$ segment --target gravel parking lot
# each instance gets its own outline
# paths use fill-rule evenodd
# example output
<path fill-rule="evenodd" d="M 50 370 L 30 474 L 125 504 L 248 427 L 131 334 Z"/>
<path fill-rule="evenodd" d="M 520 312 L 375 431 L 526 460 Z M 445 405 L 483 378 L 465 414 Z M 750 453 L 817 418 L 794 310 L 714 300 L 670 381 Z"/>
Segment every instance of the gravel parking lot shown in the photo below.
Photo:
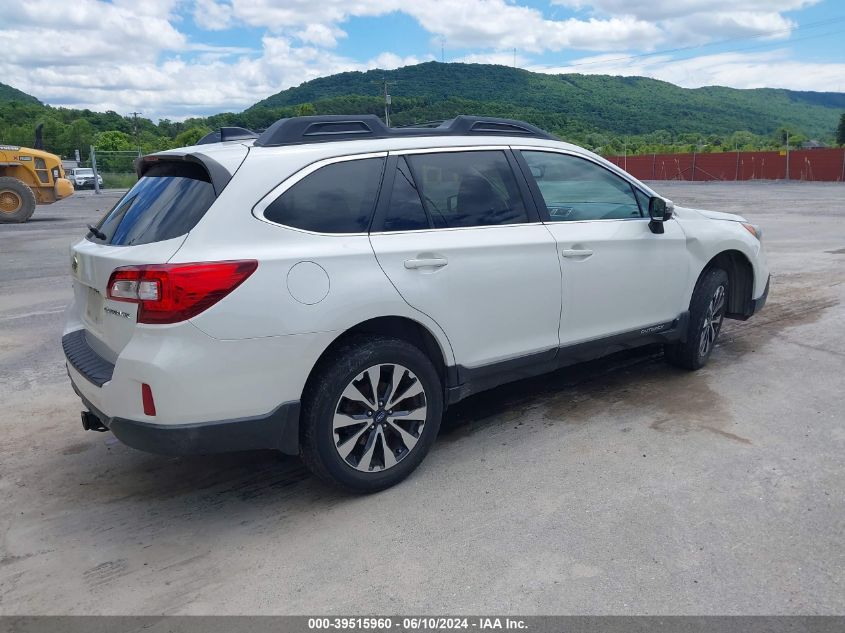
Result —
<path fill-rule="evenodd" d="M 746 323 L 728 322 L 708 368 L 692 374 L 665 366 L 656 348 L 626 353 L 478 395 L 454 408 L 430 456 L 404 484 L 373 496 L 350 497 L 320 484 L 295 460 L 267 452 L 173 459 L 145 454 L 119 444 L 111 435 L 82 431 L 79 402 L 66 377 L 60 343 L 63 308 L 71 295 L 68 248 L 120 195 L 82 192 L 56 205 L 38 208 L 30 224 L 0 226 L 0 571 L 0 614 L 285 614 L 289 613 L 752 614 L 845 614 L 845 184 L 665 183 L 653 185 L 679 204 L 737 212 L 762 225 L 773 277 L 769 303 L 761 314 Z"/>

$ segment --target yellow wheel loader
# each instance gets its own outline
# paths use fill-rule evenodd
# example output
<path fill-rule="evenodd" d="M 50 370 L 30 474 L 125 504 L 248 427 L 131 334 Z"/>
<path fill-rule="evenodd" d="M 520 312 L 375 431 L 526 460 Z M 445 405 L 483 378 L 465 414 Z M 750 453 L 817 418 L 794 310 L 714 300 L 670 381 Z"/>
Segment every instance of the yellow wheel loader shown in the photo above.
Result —
<path fill-rule="evenodd" d="M 36 204 L 49 204 L 69 196 L 75 191 L 72 184 L 66 177 L 59 157 L 41 150 L 8 145 L 0 145 L 0 223 L 26 222 L 33 214 Z"/>

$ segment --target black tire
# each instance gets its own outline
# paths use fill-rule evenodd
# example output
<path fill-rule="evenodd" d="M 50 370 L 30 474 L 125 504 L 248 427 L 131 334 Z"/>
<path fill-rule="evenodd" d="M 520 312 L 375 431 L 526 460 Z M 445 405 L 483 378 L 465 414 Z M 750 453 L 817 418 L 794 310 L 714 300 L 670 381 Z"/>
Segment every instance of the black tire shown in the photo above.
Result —
<path fill-rule="evenodd" d="M 685 341 L 664 345 L 665 359 L 672 365 L 691 370 L 696 370 L 704 366 L 711 355 L 723 322 L 726 310 L 729 290 L 729 277 L 723 269 L 711 268 L 704 273 L 695 288 L 690 305 L 690 317 Z M 705 322 L 709 324 L 706 332 Z M 715 310 L 711 317 L 710 310 Z M 705 346 L 705 337 L 707 337 L 707 345 Z"/>
<path fill-rule="evenodd" d="M 27 221 L 33 214 L 36 204 L 36 199 L 32 190 L 21 180 L 11 177 L 0 177 L 0 223 L 22 223 Z"/>
<path fill-rule="evenodd" d="M 380 336 L 352 336 L 320 363 L 306 386 L 301 415 L 301 457 L 308 468 L 322 480 L 356 493 L 370 493 L 393 486 L 409 475 L 421 462 L 436 439 L 443 413 L 443 385 L 431 360 L 416 347 L 402 340 Z M 396 388 L 400 394 L 418 391 L 420 385 L 423 391 L 422 398 L 425 408 L 424 423 L 412 422 L 413 414 L 405 414 L 404 419 L 385 417 L 379 426 L 376 420 L 387 414 L 388 397 L 384 398 L 384 406 L 379 406 L 378 393 L 388 393 Z M 373 367 L 383 381 L 376 381 L 375 405 L 366 413 L 359 413 L 370 406 L 355 410 L 356 416 L 338 413 L 340 407 L 359 406 L 372 398 L 362 396 L 353 402 L 343 396 L 345 389 L 353 387 L 353 380 L 364 387 L 373 383 L 364 374 Z M 357 420 L 357 414 L 369 416 L 347 433 L 347 440 L 336 434 L 332 425 L 337 413 Z M 396 385 L 392 385 L 390 366 L 399 366 L 407 371 Z M 401 430 L 412 433 L 416 443 L 408 450 L 396 424 L 402 425 Z M 345 458 L 339 452 L 354 445 L 351 453 Z M 390 457 L 384 455 L 391 443 L 397 448 L 389 453 Z M 410 398 L 409 409 L 421 401 Z M 393 460 L 400 456 L 395 465 L 389 465 L 388 459 Z M 375 442 L 374 448 L 368 453 L 369 442 Z M 404 395 L 396 403 L 406 402 Z M 358 470 L 369 466 L 373 470 Z"/>

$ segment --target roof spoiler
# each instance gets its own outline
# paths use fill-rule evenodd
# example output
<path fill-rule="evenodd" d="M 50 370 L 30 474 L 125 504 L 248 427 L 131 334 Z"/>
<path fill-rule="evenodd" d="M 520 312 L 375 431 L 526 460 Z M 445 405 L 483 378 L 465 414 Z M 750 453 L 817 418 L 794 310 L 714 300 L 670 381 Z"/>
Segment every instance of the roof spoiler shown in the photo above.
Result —
<path fill-rule="evenodd" d="M 143 156 L 135 160 L 135 170 L 139 180 L 153 166 L 162 162 L 178 162 L 182 161 L 195 163 L 201 165 L 208 174 L 216 195 L 219 195 L 232 178 L 232 174 L 222 165 L 207 155 L 197 152 L 186 154 L 174 154 L 160 153 L 152 155 Z"/>

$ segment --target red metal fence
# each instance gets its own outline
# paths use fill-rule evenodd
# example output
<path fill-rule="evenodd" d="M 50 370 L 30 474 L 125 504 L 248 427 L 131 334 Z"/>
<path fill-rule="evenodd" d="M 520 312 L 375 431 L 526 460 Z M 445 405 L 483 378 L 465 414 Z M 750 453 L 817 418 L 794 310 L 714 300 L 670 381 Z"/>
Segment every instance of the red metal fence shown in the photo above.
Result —
<path fill-rule="evenodd" d="M 738 180 L 779 180 L 787 178 L 787 155 L 785 151 L 761 151 L 757 152 L 735 152 L 692 154 L 652 154 L 623 157 L 618 155 L 606 158 L 641 180 L 731 181 Z M 793 150 L 789 152 L 788 178 L 792 180 L 815 181 L 834 181 L 845 182 L 845 148 L 831 149 Z"/>

